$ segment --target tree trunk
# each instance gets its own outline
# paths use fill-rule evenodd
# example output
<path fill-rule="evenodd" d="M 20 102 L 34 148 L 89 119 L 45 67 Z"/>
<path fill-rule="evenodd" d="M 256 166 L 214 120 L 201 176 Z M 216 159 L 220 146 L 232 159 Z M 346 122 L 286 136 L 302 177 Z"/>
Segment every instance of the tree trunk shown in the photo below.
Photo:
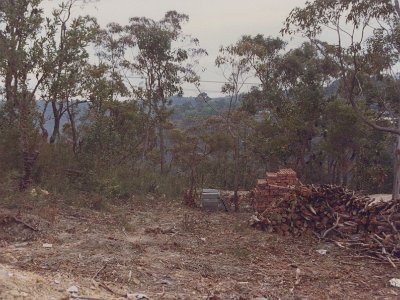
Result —
<path fill-rule="evenodd" d="M 72 136 L 73 142 L 73 151 L 75 155 L 77 153 L 78 137 L 77 133 L 76 126 L 73 113 L 69 104 L 69 100 L 67 100 L 67 111 L 71 127 Z"/>
<path fill-rule="evenodd" d="M 148 114 L 147 113 L 147 118 L 145 126 L 145 137 L 143 150 L 142 155 L 142 161 L 145 161 L 146 155 L 149 148 L 150 133 L 151 127 L 151 120 L 152 108 L 150 104 Z"/>
<path fill-rule="evenodd" d="M 233 203 L 234 201 L 235 212 L 238 212 L 239 210 L 239 198 L 238 194 L 239 184 L 239 147 L 240 147 L 239 143 L 239 139 L 237 137 L 235 144 L 236 144 L 234 148 L 234 194 Z"/>
<path fill-rule="evenodd" d="M 396 138 L 395 156 L 394 171 L 393 191 L 393 199 L 396 201 L 400 200 L 400 135 L 397 135 Z M 400 120 L 399 118 L 398 124 L 399 130 L 400 128 Z"/>
<path fill-rule="evenodd" d="M 159 141 L 160 159 L 160 171 L 162 175 L 164 172 L 165 166 L 165 152 L 164 135 L 164 130 L 162 124 L 160 124 L 159 127 Z"/>
<path fill-rule="evenodd" d="M 39 154 L 38 150 L 34 153 L 30 153 L 25 151 L 23 153 L 23 171 L 24 173 L 22 179 L 21 177 L 20 186 L 20 190 L 23 191 L 27 189 L 32 182 L 32 176 L 34 164 Z"/>
<path fill-rule="evenodd" d="M 60 123 L 61 115 L 58 110 L 55 102 L 53 100 L 52 103 L 52 107 L 54 119 L 54 122 L 52 134 L 50 138 L 49 143 L 51 144 L 55 143 L 56 139 L 59 137 L 60 133 Z"/>
<path fill-rule="evenodd" d="M 37 133 L 32 123 L 32 113 L 33 115 L 31 100 L 30 96 L 25 92 L 21 93 L 18 105 L 19 111 L 19 116 L 18 114 L 19 122 L 19 138 L 22 155 L 23 162 L 22 163 L 23 170 L 23 175 L 20 181 L 19 187 L 21 191 L 26 190 L 32 182 L 32 176 L 34 164 L 39 154 L 39 142 L 36 135 Z"/>

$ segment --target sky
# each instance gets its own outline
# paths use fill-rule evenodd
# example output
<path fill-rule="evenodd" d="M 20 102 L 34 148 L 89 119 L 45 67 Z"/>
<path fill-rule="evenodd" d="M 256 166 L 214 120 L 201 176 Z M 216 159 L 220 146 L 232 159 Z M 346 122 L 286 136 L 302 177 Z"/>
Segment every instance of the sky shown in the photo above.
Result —
<path fill-rule="evenodd" d="M 236 42 L 243 35 L 263 34 L 267 36 L 278 36 L 285 19 L 293 8 L 297 6 L 304 6 L 306 0 L 187 0 L 101 0 L 93 4 L 88 4 L 83 7 L 79 6 L 75 8 L 75 14 L 89 14 L 97 18 L 99 24 L 103 27 L 112 21 L 122 24 L 127 24 L 130 17 L 139 17 L 143 16 L 157 20 L 161 19 L 166 12 L 172 10 L 189 15 L 190 22 L 183 27 L 184 33 L 189 34 L 199 39 L 201 47 L 206 49 L 209 55 L 201 61 L 201 65 L 206 69 L 201 75 L 201 79 L 205 81 L 225 81 L 222 73 L 214 64 L 219 48 Z M 202 82 L 201 89 L 213 97 L 221 95 L 220 90 L 222 84 L 216 83 L 208 83 Z M 60 1 L 54 0 L 45 0 L 44 5 L 45 11 L 49 12 Z M 185 85 L 184 90 L 186 96 L 192 96 L 198 94 L 193 86 Z"/>

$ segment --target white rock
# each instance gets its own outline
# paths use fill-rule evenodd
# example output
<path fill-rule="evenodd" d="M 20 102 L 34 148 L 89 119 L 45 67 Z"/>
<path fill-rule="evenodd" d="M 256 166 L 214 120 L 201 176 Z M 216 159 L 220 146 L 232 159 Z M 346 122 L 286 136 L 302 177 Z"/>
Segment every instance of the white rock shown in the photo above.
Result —
<path fill-rule="evenodd" d="M 326 255 L 328 252 L 328 250 L 324 249 L 318 249 L 320 250 L 316 250 L 319 254 L 324 255 Z"/>
<path fill-rule="evenodd" d="M 43 246 L 43 248 L 49 249 L 53 247 L 53 245 L 52 244 L 44 243 Z"/>
<path fill-rule="evenodd" d="M 48 196 L 50 194 L 47 190 L 41 189 L 40 190 L 41 194 L 46 195 L 44 196 Z"/>
<path fill-rule="evenodd" d="M 67 291 L 67 292 L 72 293 L 79 293 L 79 288 L 76 286 L 72 286 L 68 288 Z"/>
<path fill-rule="evenodd" d="M 18 243 L 13 245 L 13 247 L 18 248 L 20 248 L 25 247 L 29 245 L 27 242 L 23 242 L 25 243 Z"/>
<path fill-rule="evenodd" d="M 55 284 L 60 284 L 61 282 L 61 281 L 57 279 L 55 280 L 54 281 Z"/>
<path fill-rule="evenodd" d="M 35 188 L 33 188 L 30 192 L 31 196 L 36 197 L 38 194 Z"/>
<path fill-rule="evenodd" d="M 8 272 L 0 270 L 0 280 L 4 280 L 9 278 L 10 276 L 10 274 Z"/>
<path fill-rule="evenodd" d="M 400 279 L 392 278 L 389 282 L 391 286 L 395 287 L 400 288 Z"/>
<path fill-rule="evenodd" d="M 138 293 L 132 293 L 134 294 L 128 293 L 127 295 L 127 299 L 136 300 L 147 300 L 149 299 L 147 295 Z"/>

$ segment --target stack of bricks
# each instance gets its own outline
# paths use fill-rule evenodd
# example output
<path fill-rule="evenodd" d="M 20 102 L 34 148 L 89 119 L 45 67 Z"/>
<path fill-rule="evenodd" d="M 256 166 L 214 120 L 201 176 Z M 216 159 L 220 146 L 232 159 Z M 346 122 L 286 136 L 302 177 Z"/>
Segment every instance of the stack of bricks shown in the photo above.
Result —
<path fill-rule="evenodd" d="M 282 198 L 288 196 L 295 187 L 301 184 L 297 177 L 296 172 L 291 169 L 280 169 L 277 173 L 273 173 L 267 172 L 265 179 L 259 179 L 256 187 L 254 191 L 254 198 L 253 205 L 256 211 L 262 213 L 277 201 Z"/>

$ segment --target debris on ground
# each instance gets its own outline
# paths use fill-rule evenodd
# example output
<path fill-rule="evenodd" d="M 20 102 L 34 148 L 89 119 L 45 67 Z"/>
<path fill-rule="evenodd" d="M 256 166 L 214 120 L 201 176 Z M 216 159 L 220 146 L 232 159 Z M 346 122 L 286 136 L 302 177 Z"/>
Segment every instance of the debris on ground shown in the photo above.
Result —
<path fill-rule="evenodd" d="M 162 227 L 156 226 L 158 227 L 147 228 L 145 229 L 145 233 L 150 234 L 173 234 L 177 233 L 177 231 L 175 227 Z"/>
<path fill-rule="evenodd" d="M 317 250 L 318 253 L 322 255 L 326 255 L 328 252 L 328 250 L 324 249 L 321 249 Z"/>
<path fill-rule="evenodd" d="M 127 294 L 127 299 L 138 300 L 148 300 L 149 298 L 144 294 L 136 293 L 132 293 L 134 294 Z"/>
<path fill-rule="evenodd" d="M 36 239 L 42 233 L 43 229 L 47 227 L 48 224 L 49 223 L 35 215 L 25 214 L 21 215 L 20 212 L 16 212 L 0 207 L 0 224 L 1 228 L 0 233 L 0 247 L 9 243 L 18 243 L 19 246 L 23 247 L 27 241 L 30 241 Z"/>
<path fill-rule="evenodd" d="M 394 278 L 389 281 L 389 282 L 391 286 L 398 288 L 400 288 L 400 279 Z"/>
<path fill-rule="evenodd" d="M 158 280 L 156 283 L 156 284 L 163 285 L 174 285 L 176 282 L 170 279 L 160 279 L 162 280 Z"/>
<path fill-rule="evenodd" d="M 71 297 L 75 298 L 79 297 L 79 289 L 78 287 L 74 285 L 74 286 L 69 287 L 66 291 L 71 295 Z"/>
<path fill-rule="evenodd" d="M 164 200 L 157 203 L 134 203 L 121 206 L 111 206 L 106 212 L 74 207 L 63 207 L 58 210 L 56 220 L 45 226 L 38 226 L 40 234 L 14 222 L 0 226 L 0 237 L 4 228 L 19 228 L 14 233 L 15 242 L 7 237 L 7 244 L 0 248 L 0 272 L 0 295 L 0 299 L 12 300 L 17 299 L 41 300 L 45 294 L 46 299 L 73 299 L 67 289 L 73 286 L 78 287 L 79 299 L 100 299 L 114 300 L 127 299 L 127 292 L 132 299 L 252 299 L 263 298 L 271 300 L 299 298 L 304 299 L 396 299 L 399 290 L 389 284 L 390 278 L 399 278 L 398 270 L 388 267 L 388 261 L 372 260 L 364 256 L 354 257 L 348 249 L 338 248 L 330 255 L 321 256 L 316 249 L 327 249 L 331 254 L 330 243 L 323 242 L 311 234 L 304 234 L 301 239 L 256 231 L 248 226 L 247 221 L 253 212 L 242 211 L 234 214 L 218 213 L 211 214 L 200 209 L 187 208 L 177 201 L 165 205 Z M 36 225 L 33 209 L 11 211 L 12 216 L 20 213 L 20 217 L 29 224 Z M 147 234 L 145 228 L 176 228 L 177 234 Z M 25 231 L 35 234 L 35 238 L 21 243 L 19 235 Z M 57 252 L 42 247 L 45 242 L 57 246 Z"/>
<path fill-rule="evenodd" d="M 394 202 L 378 202 L 365 195 L 359 194 L 340 186 L 326 185 L 299 185 L 295 173 L 284 169 L 284 175 L 267 173 L 266 179 L 257 185 L 255 193 L 255 209 L 259 212 L 249 220 L 252 226 L 260 229 L 284 235 L 290 234 L 299 235 L 306 231 L 317 234 L 319 238 L 331 240 L 338 246 L 344 248 L 352 248 L 378 258 L 388 260 L 394 267 L 396 262 L 400 262 L 400 235 L 397 228 L 400 228 L 400 206 Z M 278 183 L 278 187 L 271 183 Z"/>

